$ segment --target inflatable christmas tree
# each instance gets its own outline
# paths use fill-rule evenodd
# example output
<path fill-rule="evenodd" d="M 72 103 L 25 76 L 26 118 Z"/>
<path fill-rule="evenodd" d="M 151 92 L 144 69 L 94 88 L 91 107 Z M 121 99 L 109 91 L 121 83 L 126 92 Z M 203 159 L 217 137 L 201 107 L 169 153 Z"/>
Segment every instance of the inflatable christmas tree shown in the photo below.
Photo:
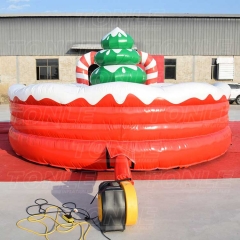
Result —
<path fill-rule="evenodd" d="M 103 38 L 101 41 L 101 43 L 103 50 L 99 51 L 95 56 L 94 61 L 100 66 L 91 74 L 90 81 L 92 85 L 101 83 L 112 82 L 117 82 L 119 81 L 124 82 L 145 83 L 147 76 L 145 72 L 139 67 L 135 65 L 141 61 L 141 57 L 138 52 L 133 49 L 134 41 L 132 37 L 117 27 Z"/>

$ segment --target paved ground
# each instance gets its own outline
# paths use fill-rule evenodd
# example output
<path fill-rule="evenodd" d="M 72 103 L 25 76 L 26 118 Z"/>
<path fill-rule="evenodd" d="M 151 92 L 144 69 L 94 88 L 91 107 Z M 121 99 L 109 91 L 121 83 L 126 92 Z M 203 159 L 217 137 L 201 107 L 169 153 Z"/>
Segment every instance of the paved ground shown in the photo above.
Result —
<path fill-rule="evenodd" d="M 240 105 L 230 105 L 229 116 L 229 120 L 232 121 L 240 121 Z"/>
<path fill-rule="evenodd" d="M 137 191 L 139 203 L 139 215 L 138 224 L 131 227 L 127 227 L 124 232 L 116 232 L 106 234 L 113 240 L 147 240 L 145 239 L 157 240 L 161 239 L 168 240 L 240 240 L 240 203 L 239 199 L 240 193 L 240 179 L 229 179 L 227 180 L 194 180 L 154 181 L 136 181 L 135 186 Z M 1 193 L 0 197 L 1 207 L 0 213 L 2 218 L 1 227 L 1 239 L 8 239 L 20 240 L 31 239 L 45 239 L 19 229 L 14 225 L 18 220 L 26 217 L 25 208 L 33 203 L 36 198 L 45 198 L 51 203 L 59 205 L 68 201 L 73 201 L 80 207 L 86 208 L 92 212 L 92 216 L 96 216 L 96 200 L 91 207 L 89 203 L 96 192 L 100 182 L 34 182 L 30 183 L 0 183 L 0 189 Z M 54 240 L 69 239 L 78 239 L 79 234 L 79 230 L 76 230 L 68 235 L 64 234 L 54 234 L 49 238 Z M 86 239 L 88 240 L 105 239 L 93 226 Z M 39 231 L 41 228 L 30 225 L 26 225 Z"/>
<path fill-rule="evenodd" d="M 219 179 L 217 180 L 188 180 L 142 181 L 135 181 L 139 204 L 139 217 L 137 225 L 128 228 L 123 232 L 118 232 L 108 233 L 107 236 L 114 240 L 126 239 L 127 240 L 144 240 L 148 239 L 157 240 L 161 239 L 168 240 L 240 240 L 240 179 Z M 30 239 L 35 240 L 44 238 L 33 235 L 17 228 L 15 224 L 18 220 L 27 216 L 25 211 L 26 207 L 34 203 L 34 200 L 38 198 L 45 198 L 51 203 L 59 205 L 68 201 L 73 201 L 80 207 L 86 208 L 92 212 L 93 217 L 96 213 L 96 200 L 90 207 L 89 203 L 97 191 L 98 186 L 100 182 L 56 182 L 42 181 L 44 182 L 0 183 L 0 199 L 1 205 L 0 212 L 2 219 L 0 225 L 1 235 L 1 239 L 21 240 Z M 54 234 L 49 238 L 54 240 L 69 239 L 78 239 L 79 233 L 78 229 L 68 235 L 64 234 Z M 240 121 L 240 106 L 235 105 L 231 105 L 229 115 L 230 121 Z M 0 105 L 0 121 L 9 121 L 9 116 L 8 105 Z M 86 238 L 88 240 L 105 239 L 93 226 Z M 37 226 L 27 225 L 36 230 L 44 230 Z"/>
<path fill-rule="evenodd" d="M 9 106 L 8 104 L 2 104 L 4 105 L 0 105 L 0 122 L 6 122 L 10 121 L 10 117 Z"/>

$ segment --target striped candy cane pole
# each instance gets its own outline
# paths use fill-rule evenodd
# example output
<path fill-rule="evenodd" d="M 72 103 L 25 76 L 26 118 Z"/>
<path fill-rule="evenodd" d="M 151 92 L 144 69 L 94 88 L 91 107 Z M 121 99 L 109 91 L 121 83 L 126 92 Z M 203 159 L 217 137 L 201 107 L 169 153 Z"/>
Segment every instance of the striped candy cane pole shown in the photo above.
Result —
<path fill-rule="evenodd" d="M 96 52 L 92 51 L 88 53 L 81 56 L 77 63 L 76 70 L 76 79 L 77 83 L 81 83 L 84 84 L 89 85 L 88 70 L 89 67 L 93 64 L 94 64 L 94 57 L 96 54 Z"/>
<path fill-rule="evenodd" d="M 153 83 L 157 83 L 158 77 L 158 70 L 157 66 L 156 61 L 150 54 L 140 51 L 138 51 L 141 57 L 141 62 L 140 62 L 145 68 L 145 69 L 147 76 L 146 84 L 148 85 Z"/>

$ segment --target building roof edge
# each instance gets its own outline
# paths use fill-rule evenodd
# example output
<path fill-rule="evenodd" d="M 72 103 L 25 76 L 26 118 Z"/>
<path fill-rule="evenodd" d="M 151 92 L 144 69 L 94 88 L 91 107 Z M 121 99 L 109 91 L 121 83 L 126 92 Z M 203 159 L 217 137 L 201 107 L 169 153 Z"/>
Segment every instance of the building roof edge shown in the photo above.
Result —
<path fill-rule="evenodd" d="M 142 17 L 149 18 L 153 17 L 162 18 L 240 18 L 240 14 L 196 14 L 188 13 L 182 14 L 176 13 L 100 13 L 96 13 L 92 12 L 94 13 L 38 13 L 18 14 L 0 14 L 0 18 L 23 18 L 34 17 L 38 18 L 51 17 L 81 17 L 137 17 L 141 18 Z"/>

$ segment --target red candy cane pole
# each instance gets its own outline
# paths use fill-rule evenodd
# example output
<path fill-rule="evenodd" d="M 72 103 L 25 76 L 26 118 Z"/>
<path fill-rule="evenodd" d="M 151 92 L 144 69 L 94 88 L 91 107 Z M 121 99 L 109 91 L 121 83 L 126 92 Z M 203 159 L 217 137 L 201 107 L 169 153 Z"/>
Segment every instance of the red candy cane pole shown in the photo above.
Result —
<path fill-rule="evenodd" d="M 158 70 L 157 66 L 156 61 L 150 54 L 140 51 L 138 51 L 141 57 L 141 62 L 140 62 L 145 68 L 145 69 L 147 76 L 146 85 L 148 85 L 153 83 L 157 83 L 158 77 Z"/>
<path fill-rule="evenodd" d="M 81 83 L 84 84 L 89 85 L 88 70 L 89 67 L 93 64 L 94 64 L 94 57 L 96 54 L 96 52 L 92 51 L 88 53 L 81 56 L 77 63 L 76 72 L 76 79 L 77 83 Z"/>

